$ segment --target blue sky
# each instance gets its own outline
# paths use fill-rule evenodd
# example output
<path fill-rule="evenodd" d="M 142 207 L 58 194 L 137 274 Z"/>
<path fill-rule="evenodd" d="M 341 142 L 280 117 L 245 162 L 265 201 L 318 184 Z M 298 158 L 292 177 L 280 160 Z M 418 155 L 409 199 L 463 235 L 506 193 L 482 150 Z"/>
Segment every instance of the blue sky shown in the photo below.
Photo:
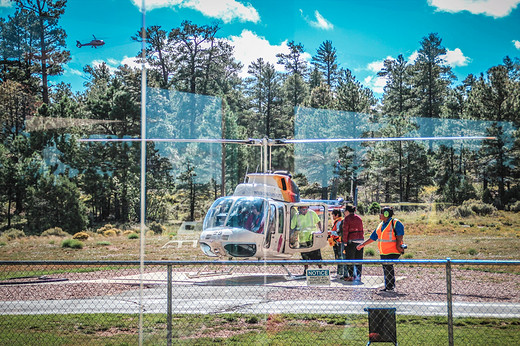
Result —
<path fill-rule="evenodd" d="M 446 58 L 460 82 L 470 73 L 478 75 L 493 66 L 500 64 L 505 56 L 520 57 L 520 0 L 403 0 L 399 1 L 379 0 L 291 0 L 147 0 L 146 5 L 146 25 L 161 25 L 167 31 L 174 27 L 179 27 L 182 20 L 190 20 L 199 25 L 220 22 L 219 36 L 230 40 L 235 47 L 235 56 L 244 64 L 243 75 L 246 74 L 248 64 L 260 57 L 276 64 L 276 53 L 287 51 L 286 43 L 291 40 L 304 45 L 309 60 L 324 40 L 331 40 L 337 50 L 339 66 L 352 70 L 357 79 L 370 88 L 380 97 L 385 82 L 376 76 L 385 58 L 396 58 L 400 53 L 407 59 L 413 59 L 422 38 L 432 32 L 438 33 L 448 51 Z M 71 84 L 75 91 L 82 90 L 85 77 L 82 71 L 85 65 L 105 62 L 114 68 L 123 63 L 132 64 L 141 47 L 130 39 L 142 25 L 141 0 L 69 0 L 60 24 L 68 34 L 67 43 L 72 59 L 66 67 L 63 76 L 53 78 L 52 82 L 63 81 Z M 86 43 L 92 39 L 92 34 L 106 42 L 105 46 L 95 49 L 88 47 L 76 48 L 76 39 Z M 4 17 L 14 12 L 10 0 L 0 0 L 0 16 Z"/>

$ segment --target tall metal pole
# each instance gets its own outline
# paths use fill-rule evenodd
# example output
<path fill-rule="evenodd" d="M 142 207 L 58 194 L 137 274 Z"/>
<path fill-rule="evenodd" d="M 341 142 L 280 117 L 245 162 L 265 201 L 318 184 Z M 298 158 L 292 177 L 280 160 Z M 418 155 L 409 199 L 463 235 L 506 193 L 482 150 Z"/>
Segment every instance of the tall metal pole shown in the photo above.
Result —
<path fill-rule="evenodd" d="M 268 168 L 267 160 L 268 162 L 267 156 L 268 140 L 265 136 L 262 140 L 263 161 L 263 173 L 267 173 L 267 166 Z"/>
<path fill-rule="evenodd" d="M 167 265 L 167 345 L 170 346 L 172 345 L 172 278 L 172 265 Z"/>
<path fill-rule="evenodd" d="M 145 9 L 146 1 L 142 0 L 142 66 L 141 89 L 141 164 L 140 207 L 140 283 L 139 306 L 139 346 L 143 345 L 143 303 L 144 299 L 143 295 L 144 291 L 144 287 L 143 282 L 144 278 L 145 234 L 145 225 L 146 181 L 146 84 L 146 67 L 145 63 L 146 51 L 145 53 L 146 45 L 146 7 Z"/>
<path fill-rule="evenodd" d="M 446 271 L 447 301 L 448 333 L 448 337 L 449 345 L 452 346 L 454 345 L 453 324 L 453 310 L 452 297 L 451 264 L 451 259 L 447 257 L 446 267 Z"/>

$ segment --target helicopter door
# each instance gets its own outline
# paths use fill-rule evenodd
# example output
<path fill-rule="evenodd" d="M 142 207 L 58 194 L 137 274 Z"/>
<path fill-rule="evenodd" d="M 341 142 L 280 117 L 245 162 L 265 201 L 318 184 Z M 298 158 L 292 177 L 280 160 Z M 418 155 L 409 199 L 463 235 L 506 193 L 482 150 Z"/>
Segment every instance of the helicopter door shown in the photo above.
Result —
<path fill-rule="evenodd" d="M 323 248 L 328 244 L 327 239 L 326 225 L 328 221 L 327 212 L 327 206 L 322 203 L 316 204 L 307 203 L 303 204 L 291 204 L 289 207 L 290 214 L 289 225 L 285 236 L 286 246 L 285 248 L 287 253 L 295 253 L 308 252 Z"/>
<path fill-rule="evenodd" d="M 268 249 L 275 242 L 274 240 L 276 233 L 276 206 L 271 204 L 269 207 L 269 211 L 268 222 L 267 230 L 265 233 L 265 240 L 264 247 Z"/>

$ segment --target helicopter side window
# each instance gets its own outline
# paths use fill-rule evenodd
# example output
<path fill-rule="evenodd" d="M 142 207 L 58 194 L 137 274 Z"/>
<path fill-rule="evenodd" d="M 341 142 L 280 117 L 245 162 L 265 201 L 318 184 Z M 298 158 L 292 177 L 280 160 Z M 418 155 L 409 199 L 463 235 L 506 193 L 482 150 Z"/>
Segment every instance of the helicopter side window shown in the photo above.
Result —
<path fill-rule="evenodd" d="M 244 228 L 246 220 L 248 216 L 250 206 L 247 205 L 247 200 L 245 203 L 242 199 L 238 199 L 235 205 L 230 212 L 230 215 L 226 225 L 227 226 L 235 228 Z"/>
<path fill-rule="evenodd" d="M 310 208 L 308 205 L 303 206 L 293 207 L 291 211 L 290 242 L 290 248 L 309 248 L 313 246 L 313 234 L 323 232 L 322 228 L 323 220 L 323 208 L 318 206 Z M 318 209 L 317 213 L 314 209 Z"/>
<path fill-rule="evenodd" d="M 283 234 L 284 228 L 284 208 L 281 206 L 279 206 L 278 209 L 278 232 L 279 234 Z"/>
<path fill-rule="evenodd" d="M 263 200 L 253 202 L 250 207 L 249 214 L 245 222 L 244 228 L 256 233 L 263 233 L 264 227 L 264 209 Z"/>
<path fill-rule="evenodd" d="M 243 228 L 256 233 L 264 233 L 264 225 L 267 205 L 262 198 L 242 197 L 237 199 L 235 203 L 229 212 L 229 216 L 224 226 L 236 228 Z"/>
<path fill-rule="evenodd" d="M 216 227 L 223 226 L 228 215 L 230 208 L 234 201 L 233 199 L 225 197 L 218 199 L 214 202 L 212 206 L 208 212 L 204 221 L 204 228 L 211 228 Z"/>

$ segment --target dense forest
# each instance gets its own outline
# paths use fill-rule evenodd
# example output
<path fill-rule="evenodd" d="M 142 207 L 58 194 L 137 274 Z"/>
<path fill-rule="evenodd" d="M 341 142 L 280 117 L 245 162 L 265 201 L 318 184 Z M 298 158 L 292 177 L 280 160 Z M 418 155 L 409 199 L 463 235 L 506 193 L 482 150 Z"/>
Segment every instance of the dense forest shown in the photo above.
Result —
<path fill-rule="evenodd" d="M 305 46 L 293 41 L 288 42 L 289 52 L 276 55 L 285 72 L 278 72 L 275 66 L 260 57 L 248 66 L 241 66 L 234 56 L 234 48 L 226 39 L 219 37 L 220 24 L 200 25 L 187 21 L 170 30 L 155 25 L 137 29 L 132 39 L 145 44 L 145 54 L 136 51 L 136 59 L 146 59 L 148 87 L 217 98 L 222 121 L 216 136 L 233 139 L 262 138 L 294 138 L 299 115 L 309 122 L 324 122 L 323 118 L 333 113 L 380 125 L 361 132 L 355 125 L 352 131 L 364 137 L 402 137 L 419 130 L 417 119 L 430 119 L 440 133 L 455 121 L 482 123 L 482 133 L 497 139 L 479 141 L 478 147 L 459 145 L 435 145 L 421 141 L 368 142 L 356 147 L 344 145 L 324 154 L 334 158 L 326 166 L 333 176 L 318 182 L 311 179 L 312 172 L 294 175 L 306 198 L 352 197 L 353 186 L 359 188 L 359 203 L 436 202 L 457 205 L 474 198 L 500 209 L 517 210 L 520 202 L 520 133 L 520 59 L 504 57 L 502 63 L 478 75 L 469 75 L 462 81 L 457 81 L 450 67 L 442 58 L 446 51 L 438 34 L 428 33 L 418 40 L 418 55 L 414 62 L 407 62 L 402 55 L 385 61 L 379 76 L 387 78 L 383 96 L 380 100 L 352 74 L 347 66 L 340 66 L 333 42 L 324 39 L 310 61 L 304 60 Z M 84 91 L 74 93 L 68 84 L 51 85 L 48 77 L 62 74 L 64 66 L 71 58 L 65 43 L 66 33 L 60 25 L 60 18 L 66 10 L 66 0 L 47 1 L 15 0 L 17 11 L 11 16 L 0 18 L 0 226 L 4 230 L 21 224 L 27 234 L 39 234 L 50 227 L 61 227 L 71 234 L 102 222 L 133 223 L 140 217 L 140 142 L 82 143 L 78 139 L 101 133 L 114 138 L 139 138 L 141 133 L 141 70 L 124 65 L 112 72 L 104 63 L 83 67 L 87 77 Z M 148 142 L 146 150 L 147 220 L 200 219 L 208 203 L 222 194 L 229 194 L 258 160 L 247 147 L 223 145 L 217 174 L 206 181 L 196 180 L 196 166 L 185 156 L 165 157 L 153 142 Z M 295 147 L 279 147 L 272 152 L 272 167 L 295 172 Z M 248 78 L 239 77 L 240 69 L 247 69 Z M 48 162 L 49 152 L 54 152 L 55 162 Z"/>

